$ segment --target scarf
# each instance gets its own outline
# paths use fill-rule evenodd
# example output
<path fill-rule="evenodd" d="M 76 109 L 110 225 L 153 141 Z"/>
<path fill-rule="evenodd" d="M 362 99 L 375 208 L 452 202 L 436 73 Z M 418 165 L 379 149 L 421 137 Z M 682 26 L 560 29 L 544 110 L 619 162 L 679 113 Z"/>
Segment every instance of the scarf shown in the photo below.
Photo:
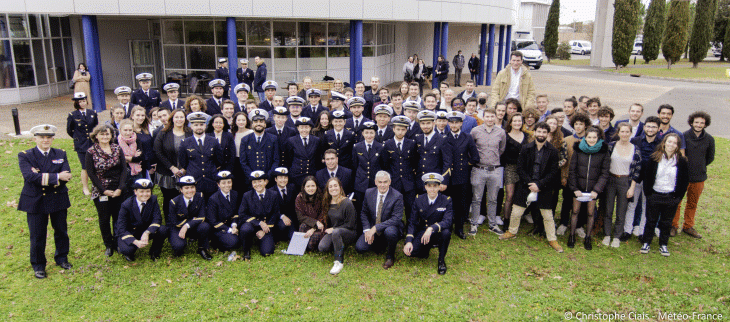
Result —
<path fill-rule="evenodd" d="M 93 159 L 96 171 L 96 175 L 99 179 L 101 183 L 101 188 L 99 188 L 95 185 L 92 186 L 91 198 L 94 199 L 100 196 L 104 192 L 101 190 L 112 190 L 111 184 L 119 178 L 111 178 L 107 176 L 107 172 L 121 162 L 121 150 L 118 144 L 110 144 L 111 154 L 107 154 L 98 144 L 94 144 L 88 151 L 91 155 Z"/>
<path fill-rule="evenodd" d="M 595 145 L 591 146 L 588 145 L 585 139 L 586 138 L 583 138 L 580 143 L 579 147 L 581 151 L 587 154 L 593 154 L 597 152 L 602 148 L 603 140 L 599 139 Z"/>
<path fill-rule="evenodd" d="M 134 157 L 136 153 L 137 149 L 136 138 L 136 133 L 133 132 L 131 137 L 127 139 L 120 134 L 117 139 L 118 139 L 118 143 L 122 150 L 125 156 L 130 156 Z M 142 170 L 140 162 L 128 162 L 130 170 L 130 174 L 134 175 L 138 174 Z"/>

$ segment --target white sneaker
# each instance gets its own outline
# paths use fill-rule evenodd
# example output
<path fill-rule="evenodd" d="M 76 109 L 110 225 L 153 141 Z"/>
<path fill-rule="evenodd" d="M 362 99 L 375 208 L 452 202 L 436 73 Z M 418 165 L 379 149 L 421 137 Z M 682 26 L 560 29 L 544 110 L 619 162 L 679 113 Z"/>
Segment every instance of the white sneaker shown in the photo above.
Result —
<path fill-rule="evenodd" d="M 504 224 L 503 220 L 501 216 L 497 216 L 495 222 L 496 220 L 496 224 L 502 226 L 500 225 L 504 225 Z"/>
<path fill-rule="evenodd" d="M 470 229 L 468 234 L 471 236 L 475 236 L 477 233 L 478 226 L 476 225 L 472 225 L 471 224 Z"/>
<path fill-rule="evenodd" d="M 533 219 L 531 214 L 528 214 L 524 217 L 525 219 L 529 224 L 534 224 Z"/>
<path fill-rule="evenodd" d="M 610 245 L 611 237 L 609 236 L 605 236 L 603 240 L 602 239 L 602 243 L 604 246 L 608 246 Z"/>
<path fill-rule="evenodd" d="M 560 235 L 561 236 L 565 234 L 566 232 L 568 227 L 563 225 L 560 225 L 556 230 L 556 235 Z"/>
<path fill-rule="evenodd" d="M 586 234 L 584 228 L 577 228 L 576 230 L 576 234 L 581 238 L 585 238 L 586 236 Z"/>
<path fill-rule="evenodd" d="M 238 254 L 234 251 L 233 250 L 229 256 L 228 255 L 227 261 L 235 261 L 236 259 L 236 255 Z"/>
<path fill-rule="evenodd" d="M 482 225 L 485 221 L 486 220 L 486 216 L 482 215 L 479 215 L 477 222 L 478 225 Z"/>
<path fill-rule="evenodd" d="M 344 266 L 342 262 L 338 261 L 334 261 L 334 264 L 331 270 L 330 269 L 330 274 L 335 275 L 337 275 L 342 270 L 343 266 Z"/>
<path fill-rule="evenodd" d="M 614 238 L 611 243 L 610 246 L 614 248 L 619 248 L 620 244 L 620 239 L 616 238 Z"/>
<path fill-rule="evenodd" d="M 641 234 L 644 232 L 640 231 L 640 227 L 638 226 L 634 226 L 632 234 L 635 236 L 643 235 Z"/>

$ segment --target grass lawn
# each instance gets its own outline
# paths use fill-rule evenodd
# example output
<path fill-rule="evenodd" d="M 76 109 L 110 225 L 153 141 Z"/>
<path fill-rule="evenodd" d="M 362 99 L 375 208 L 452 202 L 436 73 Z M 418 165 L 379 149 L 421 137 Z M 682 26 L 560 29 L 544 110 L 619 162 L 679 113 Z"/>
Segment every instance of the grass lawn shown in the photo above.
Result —
<path fill-rule="evenodd" d="M 590 59 L 575 59 L 565 60 L 553 59 L 549 62 L 545 59 L 542 64 L 556 65 L 567 66 L 589 66 L 590 64 Z"/>
<path fill-rule="evenodd" d="M 595 246 L 593 251 L 585 251 L 580 244 L 562 254 L 555 253 L 544 240 L 524 235 L 530 227 L 525 223 L 516 240 L 502 241 L 482 229 L 476 237 L 463 241 L 454 237 L 447 257 L 448 273 L 444 277 L 436 274 L 436 250 L 425 260 L 409 260 L 399 251 L 395 266 L 386 272 L 381 266 L 383 259 L 380 255 L 358 256 L 350 246 L 347 251 L 344 271 L 337 276 L 328 275 L 333 260 L 331 254 L 307 254 L 301 258 L 277 253 L 286 246 L 280 243 L 276 254 L 268 258 L 261 258 L 254 247 L 252 262 L 225 262 L 226 254 L 214 253 L 214 261 L 203 261 L 190 246 L 184 258 L 172 258 L 168 243 L 159 262 L 151 262 L 143 250 L 132 265 L 116 254 L 111 258 L 104 257 L 95 208 L 92 202 L 82 196 L 78 175 L 80 167 L 75 153 L 68 153 L 75 177 L 70 185 L 72 205 L 68 217 L 71 248 L 69 259 L 75 268 L 66 272 L 52 264 L 54 247 L 51 228 L 46 252 L 49 262 L 47 280 L 38 280 L 33 277 L 28 257 L 29 238 L 25 214 L 14 209 L 23 182 L 17 164 L 17 153 L 35 145 L 29 140 L 0 141 L 0 176 L 4 184 L 0 192 L 2 203 L 0 245 L 5 252 L 0 267 L 0 318 L 8 320 L 206 320 L 216 318 L 256 321 L 273 320 L 371 320 L 484 321 L 559 321 L 568 310 L 571 314 L 601 312 L 646 313 L 649 320 L 659 320 L 659 313 L 721 313 L 726 320 L 730 313 L 730 261 L 728 196 L 730 187 L 730 141 L 717 138 L 717 157 L 709 172 L 709 179 L 700 203 L 696 227 L 706 238 L 696 240 L 683 234 L 670 240 L 671 257 L 662 257 L 655 242 L 649 255 L 638 254 L 639 244 L 634 238 L 617 249 Z M 70 151 L 71 141 L 58 139 L 54 145 Z M 558 241 L 565 247 L 567 236 L 561 236 Z M 602 234 L 596 238 L 599 245 Z"/>
<path fill-rule="evenodd" d="M 636 74 L 644 76 L 649 76 L 666 77 L 684 79 L 714 80 L 719 81 L 730 82 L 730 78 L 726 77 L 726 69 L 730 68 L 730 66 L 717 66 L 717 64 L 700 64 L 698 68 L 691 68 L 691 64 L 686 66 L 681 65 L 679 66 L 672 66 L 672 69 L 652 67 L 633 67 L 623 68 L 619 70 L 611 69 L 605 69 L 605 71 L 614 72 L 625 74 Z"/>

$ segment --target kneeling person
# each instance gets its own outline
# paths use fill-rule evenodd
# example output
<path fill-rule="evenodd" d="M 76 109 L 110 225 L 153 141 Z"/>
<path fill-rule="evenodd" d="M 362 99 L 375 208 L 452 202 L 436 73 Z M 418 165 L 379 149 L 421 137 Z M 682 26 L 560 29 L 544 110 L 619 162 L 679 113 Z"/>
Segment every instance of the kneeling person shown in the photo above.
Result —
<path fill-rule="evenodd" d="M 217 177 L 219 190 L 211 196 L 208 202 L 206 220 L 212 226 L 213 234 L 212 239 L 214 246 L 223 251 L 235 249 L 239 244 L 239 236 L 237 227 L 239 199 L 238 192 L 232 190 L 234 175 L 229 171 L 219 171 Z"/>
<path fill-rule="evenodd" d="M 274 231 L 272 230 L 280 217 L 281 214 L 278 200 L 274 194 L 266 190 L 266 186 L 268 183 L 266 172 L 258 170 L 252 172 L 249 178 L 254 189 L 243 194 L 242 202 L 239 209 L 239 217 L 240 231 L 245 260 L 250 259 L 250 250 L 253 240 L 254 234 L 260 241 L 260 255 L 265 256 L 273 254 L 275 246 Z"/>
<path fill-rule="evenodd" d="M 149 250 L 150 257 L 153 261 L 159 258 L 164 241 L 167 235 L 167 227 L 161 226 L 162 219 L 157 197 L 152 194 L 153 182 L 147 179 L 139 179 L 134 182 L 133 186 L 135 197 L 130 198 L 122 203 L 116 227 L 119 238 L 117 243 L 119 252 L 124 255 L 127 261 L 134 261 L 136 251 L 149 245 L 150 238 L 153 242 Z"/>
<path fill-rule="evenodd" d="M 187 244 L 187 239 L 197 239 L 198 243 L 198 252 L 204 260 L 211 260 L 212 258 L 208 251 L 210 226 L 205 220 L 206 207 L 202 191 L 199 194 L 196 190 L 196 182 L 193 176 L 183 176 L 177 184 L 181 187 L 182 193 L 170 201 L 169 212 L 167 222 L 170 233 L 169 237 L 173 255 L 177 257 L 182 255 Z"/>
<path fill-rule="evenodd" d="M 403 198 L 402 194 L 394 189 L 390 189 L 391 178 L 388 172 L 381 170 L 376 174 L 375 179 L 376 187 L 367 189 L 364 200 L 360 217 L 363 227 L 363 233 L 358 240 L 355 247 L 356 251 L 361 254 L 371 250 L 377 252 L 381 252 L 387 248 L 386 259 L 383 265 L 385 269 L 392 267 L 394 263 L 396 245 L 401 236 L 403 227 L 402 218 L 404 213 Z"/>

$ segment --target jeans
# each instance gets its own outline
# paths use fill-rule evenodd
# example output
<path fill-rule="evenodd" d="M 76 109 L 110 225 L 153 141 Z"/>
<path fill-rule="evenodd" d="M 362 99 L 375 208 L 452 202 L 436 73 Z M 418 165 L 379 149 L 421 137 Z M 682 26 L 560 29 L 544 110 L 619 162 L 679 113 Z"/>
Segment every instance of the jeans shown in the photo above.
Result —
<path fill-rule="evenodd" d="M 460 86 L 461 84 L 461 79 L 462 69 L 457 69 L 459 68 L 455 69 L 455 86 Z"/>
<path fill-rule="evenodd" d="M 683 229 L 688 229 L 693 228 L 695 221 L 695 216 L 698 202 L 704 188 L 704 182 L 690 182 L 688 186 L 686 197 L 686 202 Z M 672 225 L 673 227 L 678 228 L 679 221 L 681 214 L 681 201 L 677 208 L 677 209 Z"/>
<path fill-rule="evenodd" d="M 631 184 L 631 177 L 622 177 L 618 178 L 611 175 L 608 180 L 608 184 L 606 188 L 606 213 L 604 217 L 604 232 L 606 236 L 612 236 L 615 238 L 619 238 L 625 230 L 624 224 L 629 200 L 626 196 L 628 190 Z M 612 229 L 612 219 L 614 212 L 615 208 L 616 219 L 614 227 Z"/>
<path fill-rule="evenodd" d="M 497 194 L 499 190 L 503 185 L 503 174 L 504 168 L 500 167 L 496 168 L 492 171 L 478 167 L 474 167 L 471 172 L 472 196 L 471 210 L 469 219 L 472 225 L 477 225 L 478 219 L 480 212 L 481 203 L 485 188 L 487 189 L 487 215 L 489 227 L 496 225 Z"/>
<path fill-rule="evenodd" d="M 266 92 L 256 92 L 258 96 L 259 100 L 259 102 L 264 102 L 266 100 L 265 93 Z"/>
<path fill-rule="evenodd" d="M 548 209 L 540 209 L 540 214 L 542 215 L 546 237 L 548 241 L 553 241 L 557 240 L 555 229 L 555 225 L 553 219 L 553 214 L 552 210 Z M 521 218 L 526 209 L 526 208 L 517 205 L 513 205 L 513 209 L 511 215 L 509 228 L 509 232 L 516 236 L 519 228 Z"/>
<path fill-rule="evenodd" d="M 641 232 L 643 231 L 646 224 L 646 211 L 647 205 L 646 196 L 643 190 L 643 183 L 636 184 L 634 197 L 632 201 L 628 203 L 625 221 L 624 226 L 624 232 L 631 233 L 633 229 L 634 222 L 637 205 L 641 202 L 641 208 L 639 230 Z"/>
<path fill-rule="evenodd" d="M 345 228 L 334 228 L 331 234 L 328 234 L 323 237 L 318 246 L 319 252 L 325 252 L 334 251 L 334 259 L 342 263 L 344 262 L 344 250 L 346 245 L 351 244 L 355 242 L 357 237 L 356 232 Z"/>

